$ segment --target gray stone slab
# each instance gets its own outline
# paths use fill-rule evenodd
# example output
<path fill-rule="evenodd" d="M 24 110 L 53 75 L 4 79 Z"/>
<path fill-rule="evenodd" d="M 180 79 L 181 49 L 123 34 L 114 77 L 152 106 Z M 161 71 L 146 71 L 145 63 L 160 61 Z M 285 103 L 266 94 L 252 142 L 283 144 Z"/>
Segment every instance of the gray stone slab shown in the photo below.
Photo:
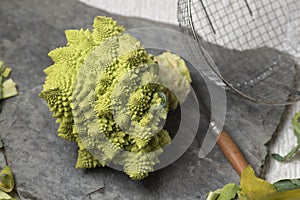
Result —
<path fill-rule="evenodd" d="M 77 148 L 75 144 L 63 140 L 56 135 L 57 126 L 48 109 L 42 100 L 37 97 L 42 88 L 45 77 L 43 70 L 52 63 L 46 55 L 50 50 L 65 44 L 64 30 L 72 28 L 91 28 L 94 17 L 98 15 L 112 16 L 127 28 L 150 26 L 156 26 L 176 29 L 176 27 L 140 19 L 112 15 L 104 11 L 89 7 L 74 0 L 42 0 L 29 0 L 25 1 L 11 0 L 1 0 L 0 5 L 0 59 L 5 61 L 8 66 L 13 68 L 12 78 L 17 82 L 20 93 L 17 97 L 5 100 L 0 117 L 0 133 L 5 145 L 5 150 L 7 161 L 12 168 L 16 181 L 16 186 L 21 199 L 68 199 L 72 200 L 81 199 L 204 199 L 207 192 L 220 187 L 228 182 L 238 182 L 239 178 L 217 147 L 204 159 L 198 159 L 199 144 L 197 139 L 184 155 L 174 163 L 163 169 L 153 173 L 147 178 L 141 181 L 132 181 L 124 173 L 108 168 L 99 168 L 91 170 L 75 170 Z M 248 160 L 259 173 L 268 151 L 265 145 L 270 139 L 280 120 L 284 107 L 273 107 L 258 105 L 247 101 L 234 94 L 228 92 L 228 110 L 225 128 L 233 136 Z"/>

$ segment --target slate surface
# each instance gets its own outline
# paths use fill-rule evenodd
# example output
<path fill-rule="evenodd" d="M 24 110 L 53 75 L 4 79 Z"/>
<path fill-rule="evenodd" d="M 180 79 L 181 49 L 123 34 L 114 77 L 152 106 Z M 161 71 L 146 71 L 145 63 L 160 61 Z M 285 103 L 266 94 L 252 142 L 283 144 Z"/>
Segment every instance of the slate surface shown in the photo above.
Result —
<path fill-rule="evenodd" d="M 5 151 L 7 162 L 12 168 L 16 181 L 16 186 L 21 199 L 68 199 L 72 200 L 81 199 L 204 199 L 207 192 L 220 187 L 228 182 L 238 182 L 239 178 L 217 147 L 204 159 L 198 159 L 199 146 L 196 140 L 182 157 L 168 167 L 153 173 L 143 181 L 132 181 L 123 173 L 107 168 L 99 168 L 91 170 L 75 170 L 77 148 L 75 144 L 60 139 L 56 134 L 57 126 L 47 107 L 36 95 L 41 91 L 45 76 L 42 70 L 52 63 L 46 55 L 50 50 L 65 44 L 64 30 L 72 28 L 91 28 L 94 17 L 98 15 L 111 16 L 127 28 L 149 26 L 157 26 L 171 28 L 177 28 L 171 26 L 134 18 L 115 16 L 100 10 L 88 7 L 74 0 L 42 0 L 29 0 L 25 1 L 13 0 L 0 0 L 0 59 L 5 61 L 8 66 L 13 68 L 12 78 L 17 82 L 20 94 L 16 97 L 5 101 L 0 116 L 0 133 L 5 145 Z M 228 109 L 225 129 L 236 139 L 247 159 L 259 173 L 267 153 L 265 145 L 270 139 L 280 120 L 284 107 L 259 106 L 247 101 L 232 93 L 228 93 Z"/>

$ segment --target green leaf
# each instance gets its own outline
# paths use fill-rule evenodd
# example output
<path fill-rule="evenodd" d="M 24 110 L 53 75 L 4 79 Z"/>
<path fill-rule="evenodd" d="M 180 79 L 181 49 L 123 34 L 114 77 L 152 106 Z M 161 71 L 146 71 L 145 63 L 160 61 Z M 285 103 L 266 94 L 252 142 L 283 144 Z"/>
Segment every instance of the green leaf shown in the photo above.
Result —
<path fill-rule="evenodd" d="M 234 199 L 237 195 L 238 190 L 239 192 L 239 186 L 235 184 L 231 183 L 230 183 L 226 185 L 221 189 L 221 191 L 219 197 L 218 196 L 217 200 L 229 200 Z"/>
<path fill-rule="evenodd" d="M 292 124 L 294 129 L 294 133 L 298 140 L 298 144 L 300 144 L 300 112 L 299 112 L 295 114 L 292 120 Z"/>
<path fill-rule="evenodd" d="M 297 138 L 297 146 L 294 147 L 287 155 L 283 156 L 282 156 L 278 154 L 272 154 L 272 157 L 276 160 L 280 162 L 282 162 L 286 161 L 290 159 L 299 151 L 300 147 L 300 116 L 300 112 L 299 112 L 295 114 L 292 120 L 292 124 L 294 129 L 294 133 Z"/>
<path fill-rule="evenodd" d="M 207 197 L 207 200 L 230 200 L 234 199 L 237 195 L 238 190 L 239 192 L 239 186 L 235 184 L 231 183 L 230 183 L 226 185 L 221 189 L 219 189 L 213 192 L 210 192 Z"/>
<path fill-rule="evenodd" d="M 300 148 L 300 144 L 299 144 L 293 148 L 288 154 L 283 157 L 278 154 L 272 154 L 272 157 L 276 160 L 280 162 L 282 162 L 286 161 L 290 159 L 298 152 Z"/>
<path fill-rule="evenodd" d="M 284 191 L 296 189 L 300 188 L 300 179 L 285 179 L 283 180 L 278 181 L 274 183 L 273 184 L 273 185 L 276 189 L 278 191 Z"/>
<path fill-rule="evenodd" d="M 14 180 L 11 170 L 9 166 L 5 166 L 7 167 L 4 167 L 2 171 L 0 173 L 0 190 L 4 191 L 5 192 L 11 192 L 13 190 L 14 186 Z"/>
<path fill-rule="evenodd" d="M 283 162 L 284 161 L 284 157 L 283 157 L 280 155 L 276 153 L 274 153 L 273 152 L 272 157 L 279 162 Z"/>
<path fill-rule="evenodd" d="M 279 162 L 284 162 L 285 158 L 278 154 L 272 154 L 272 157 Z"/>

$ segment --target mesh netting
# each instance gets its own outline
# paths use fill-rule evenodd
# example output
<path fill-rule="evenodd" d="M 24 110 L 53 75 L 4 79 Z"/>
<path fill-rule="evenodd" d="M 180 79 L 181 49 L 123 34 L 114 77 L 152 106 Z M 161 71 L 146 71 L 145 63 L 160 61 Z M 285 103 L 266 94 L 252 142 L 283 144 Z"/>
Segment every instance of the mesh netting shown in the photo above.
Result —
<path fill-rule="evenodd" d="M 300 62 L 300 1 L 290 0 L 286 1 L 274 0 L 268 0 L 264 1 L 256 0 L 226 0 L 222 1 L 216 0 L 178 0 L 178 20 L 182 30 L 200 43 L 207 51 L 220 71 L 220 76 L 228 86 L 248 99 L 258 102 L 276 104 L 282 104 L 294 102 L 300 99 L 299 92 L 297 85 L 300 81 L 299 77 L 293 77 L 299 75 L 296 63 Z"/>

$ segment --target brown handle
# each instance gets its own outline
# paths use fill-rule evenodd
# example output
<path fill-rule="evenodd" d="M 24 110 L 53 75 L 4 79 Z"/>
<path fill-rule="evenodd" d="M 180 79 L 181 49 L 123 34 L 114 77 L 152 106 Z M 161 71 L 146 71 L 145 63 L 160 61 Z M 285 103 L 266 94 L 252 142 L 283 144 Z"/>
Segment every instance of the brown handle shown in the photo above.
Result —
<path fill-rule="evenodd" d="M 229 134 L 224 131 L 223 131 L 218 135 L 217 142 L 217 143 L 219 147 L 224 154 L 227 159 L 235 170 L 239 175 L 240 176 L 245 168 L 246 168 L 248 164 L 244 157 L 239 148 L 229 135 Z"/>

